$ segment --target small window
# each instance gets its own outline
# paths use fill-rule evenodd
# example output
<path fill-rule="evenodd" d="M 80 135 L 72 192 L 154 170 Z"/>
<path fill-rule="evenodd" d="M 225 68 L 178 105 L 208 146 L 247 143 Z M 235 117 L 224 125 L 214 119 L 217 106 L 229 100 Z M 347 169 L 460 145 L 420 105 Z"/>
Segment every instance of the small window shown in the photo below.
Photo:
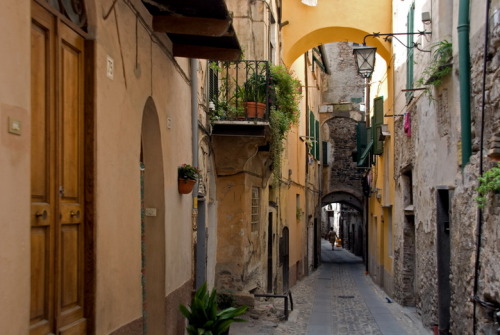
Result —
<path fill-rule="evenodd" d="M 219 80 L 218 71 L 210 67 L 209 66 L 208 73 L 208 79 L 209 83 L 208 84 L 208 100 L 215 103 L 217 100 L 219 94 L 218 85 Z M 217 62 L 214 62 L 213 65 L 216 66 L 218 65 Z"/>
<path fill-rule="evenodd" d="M 257 187 L 252 187 L 252 191 L 251 210 L 251 227 L 252 231 L 257 231 L 258 229 L 259 222 L 260 204 L 260 189 Z"/>

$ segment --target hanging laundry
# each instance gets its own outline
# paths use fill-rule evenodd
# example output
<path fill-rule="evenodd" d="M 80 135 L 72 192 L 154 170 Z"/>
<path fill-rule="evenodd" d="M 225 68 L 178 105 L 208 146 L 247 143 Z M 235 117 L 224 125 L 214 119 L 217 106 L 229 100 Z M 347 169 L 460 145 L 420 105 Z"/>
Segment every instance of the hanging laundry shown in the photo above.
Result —
<path fill-rule="evenodd" d="M 411 113 L 407 112 L 405 113 L 404 114 L 404 121 L 403 128 L 404 126 L 404 131 L 408 137 L 411 137 L 411 119 L 410 114 Z"/>
<path fill-rule="evenodd" d="M 301 2 L 306 5 L 311 6 L 317 6 L 317 0 L 302 0 Z"/>

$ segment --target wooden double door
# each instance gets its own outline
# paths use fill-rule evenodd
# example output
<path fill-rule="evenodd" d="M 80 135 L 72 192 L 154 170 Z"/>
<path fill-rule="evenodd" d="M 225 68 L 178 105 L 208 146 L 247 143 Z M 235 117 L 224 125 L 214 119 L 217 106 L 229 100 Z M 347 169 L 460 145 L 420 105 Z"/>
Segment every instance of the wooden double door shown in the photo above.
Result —
<path fill-rule="evenodd" d="M 32 0 L 31 49 L 31 127 L 32 131 L 31 150 L 31 289 L 30 334 L 86 334 L 88 325 L 85 311 L 86 275 L 85 246 L 84 165 L 84 87 L 85 39 L 60 17 L 55 11 Z"/>

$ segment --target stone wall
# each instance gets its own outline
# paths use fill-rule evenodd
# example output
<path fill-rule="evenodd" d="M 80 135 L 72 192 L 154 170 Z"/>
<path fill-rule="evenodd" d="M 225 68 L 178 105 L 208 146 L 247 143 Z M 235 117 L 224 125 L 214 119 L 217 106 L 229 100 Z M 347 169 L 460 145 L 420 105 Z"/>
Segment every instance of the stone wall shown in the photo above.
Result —
<path fill-rule="evenodd" d="M 457 175 L 457 184 L 452 203 L 452 222 L 458 227 L 452 231 L 452 243 L 455 247 L 452 251 L 452 304 L 451 313 L 453 333 L 466 333 L 471 331 L 473 322 L 473 305 L 470 301 L 470 297 L 474 294 L 473 287 L 476 274 L 475 269 L 476 264 L 478 219 L 477 214 L 477 206 L 474 200 L 480 161 L 481 125 L 482 94 L 484 50 L 484 27 L 475 35 L 471 36 L 471 93 L 472 133 L 473 155 L 470 163 L 464 169 L 463 176 Z M 489 202 L 483 211 L 480 244 L 479 272 L 477 272 L 478 288 L 476 295 L 480 300 L 499 305 L 500 301 L 500 264 L 498 260 L 500 235 L 500 206 L 499 195 L 490 198 Z M 485 90 L 483 164 L 484 172 L 496 164 L 486 156 L 492 143 L 488 140 L 494 135 L 498 135 L 500 127 L 500 92 L 499 87 L 500 73 L 499 69 L 500 59 L 500 25 L 496 19 L 491 21 L 495 21 L 490 27 L 490 39 L 488 48 Z M 495 328 L 487 309 L 478 304 L 476 308 L 477 318 L 477 334 L 491 334 Z M 498 11 L 493 16 L 498 16 Z"/>
<path fill-rule="evenodd" d="M 429 88 L 433 98 L 416 91 L 413 100 L 408 107 L 395 108 L 411 114 L 412 137 L 408 137 L 403 131 L 403 117 L 395 118 L 395 166 L 396 188 L 394 203 L 394 247 L 395 299 L 404 305 L 415 304 L 424 324 L 429 326 L 438 322 L 438 296 L 444 292 L 439 292 L 437 280 L 437 226 L 439 221 L 436 208 L 438 190 L 446 190 L 450 198 L 450 271 L 449 282 L 451 287 L 450 332 L 454 334 L 473 334 L 474 304 L 470 301 L 474 293 L 474 283 L 477 279 L 477 296 L 479 300 L 500 305 L 500 265 L 498 261 L 500 233 L 500 222 L 499 197 L 492 197 L 489 204 L 483 211 L 478 265 L 476 261 L 478 238 L 478 207 L 474 200 L 480 171 L 480 148 L 483 141 L 483 159 L 484 171 L 497 164 L 486 156 L 492 145 L 490 139 L 499 133 L 500 125 L 500 108 L 499 71 L 500 26 L 495 19 L 490 27 L 491 36 L 487 58 L 484 119 L 484 131 L 482 135 L 482 88 L 484 49 L 484 28 L 477 22 L 484 22 L 484 17 L 475 17 L 472 13 L 471 26 L 475 27 L 470 36 L 471 72 L 471 101 L 472 155 L 467 166 L 461 166 L 461 146 L 460 103 L 458 46 L 454 44 L 453 72 L 436 88 Z M 476 304 L 477 334 L 490 334 L 495 330 L 492 318 L 481 305 Z M 425 58 L 417 63 L 415 72 L 417 77 L 425 64 Z M 396 87 L 403 86 L 398 80 L 403 81 L 404 77 L 396 80 Z M 399 107 L 403 106 L 404 95 L 401 95 Z M 399 71 L 404 73 L 405 69 L 401 67 Z"/>
<path fill-rule="evenodd" d="M 330 154 L 332 163 L 329 169 L 330 174 L 328 189 L 331 191 L 339 190 L 354 189 L 357 193 L 361 193 L 362 187 L 361 181 L 362 179 L 362 171 L 356 168 L 356 163 L 352 159 L 352 152 L 356 150 L 356 121 L 347 117 L 335 117 L 325 122 L 327 123 L 329 131 L 329 140 L 331 144 L 331 150 Z"/>
<path fill-rule="evenodd" d="M 437 306 L 436 293 L 436 264 L 435 225 L 429 222 L 435 222 L 435 209 L 433 188 L 434 180 L 425 176 L 434 168 L 427 164 L 425 151 L 431 152 L 430 144 L 425 142 L 433 138 L 427 133 L 432 131 L 429 124 L 435 121 L 428 110 L 430 106 L 421 94 L 414 97 L 412 101 L 407 107 L 405 111 L 409 115 L 411 134 L 404 132 L 405 116 L 397 116 L 394 123 L 395 131 L 395 164 L 396 190 L 394 218 L 395 222 L 394 233 L 394 299 L 404 306 L 416 306 L 423 319 L 424 323 L 428 326 L 436 322 L 436 310 Z M 449 128 L 441 124 L 439 133 L 446 143 L 446 134 L 450 132 Z"/>
<path fill-rule="evenodd" d="M 357 75 L 357 71 L 351 43 L 345 42 L 339 42 L 337 43 L 324 44 L 324 47 L 328 56 L 328 64 L 332 74 L 327 78 L 325 88 L 324 86 L 323 101 L 326 104 L 332 104 L 353 103 L 353 110 L 359 110 L 359 104 L 363 102 L 364 96 L 364 79 Z"/>

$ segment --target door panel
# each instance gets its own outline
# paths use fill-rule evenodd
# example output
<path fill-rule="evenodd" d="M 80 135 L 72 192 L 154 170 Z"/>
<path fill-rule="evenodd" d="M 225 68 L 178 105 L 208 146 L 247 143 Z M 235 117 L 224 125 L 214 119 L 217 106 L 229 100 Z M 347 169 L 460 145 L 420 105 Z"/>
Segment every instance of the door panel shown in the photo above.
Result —
<path fill-rule="evenodd" d="M 53 96 L 54 88 L 54 47 L 55 43 L 53 33 L 55 25 L 54 17 L 38 6 L 33 6 L 33 16 L 31 33 L 32 51 L 31 65 L 32 69 L 31 73 L 32 91 L 31 103 L 32 107 L 31 176 L 32 203 L 31 208 L 31 295 L 30 324 L 31 334 L 46 334 L 54 330 L 54 290 L 53 283 L 55 279 L 54 262 L 55 225 L 53 212 L 55 208 L 54 153 L 54 100 Z"/>
<path fill-rule="evenodd" d="M 31 241 L 31 334 L 86 334 L 87 323 L 84 317 L 84 285 L 85 281 L 84 262 L 84 178 L 83 132 L 84 126 L 84 39 L 77 33 L 62 22 L 58 17 L 32 1 L 32 164 L 31 172 L 32 200 Z"/>
<path fill-rule="evenodd" d="M 60 253 L 60 276 L 59 299 L 60 327 L 65 327 L 71 323 L 83 318 L 84 267 L 83 260 L 84 243 L 83 238 L 83 146 L 83 82 L 84 40 L 75 32 L 63 24 L 60 24 L 60 47 L 59 51 L 60 59 L 60 94 L 59 105 L 61 106 L 59 123 L 61 140 L 58 149 L 60 160 L 60 174 L 59 179 L 61 187 L 60 198 L 60 211 L 61 215 L 60 230 L 60 244 L 58 252 Z M 77 324 L 76 329 L 83 325 Z"/>

